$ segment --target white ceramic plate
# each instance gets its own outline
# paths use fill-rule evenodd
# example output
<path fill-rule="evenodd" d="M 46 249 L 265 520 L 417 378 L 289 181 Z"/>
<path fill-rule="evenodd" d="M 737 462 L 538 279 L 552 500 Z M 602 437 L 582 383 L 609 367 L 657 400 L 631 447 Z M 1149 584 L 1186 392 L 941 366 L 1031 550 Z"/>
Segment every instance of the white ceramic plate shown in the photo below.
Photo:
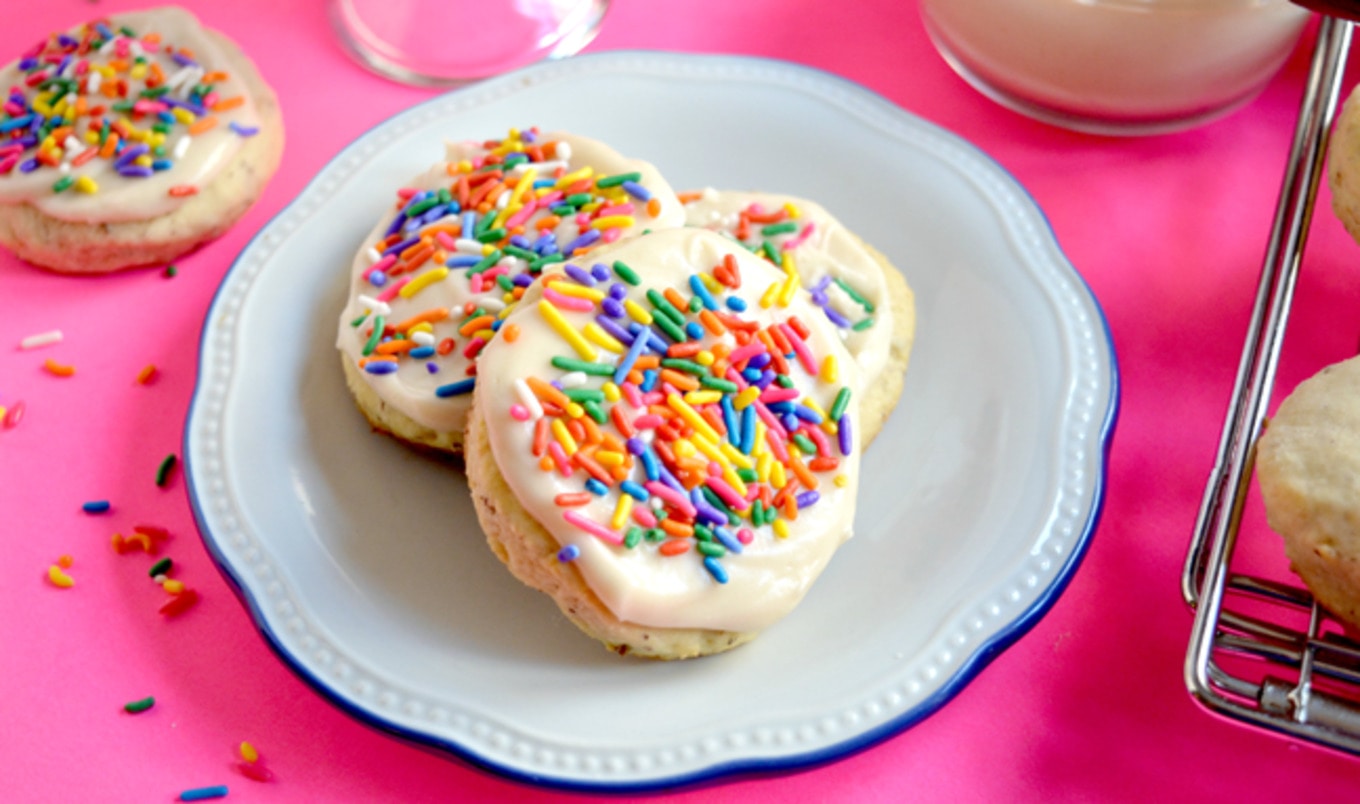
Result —
<path fill-rule="evenodd" d="M 1118 388 L 1111 344 L 1098 304 L 1061 253 L 1037 207 L 1012 178 L 970 145 L 844 80 L 798 66 L 746 58 L 614 53 L 544 64 L 426 102 L 381 124 L 348 147 L 245 249 L 225 279 L 207 317 L 185 451 L 195 511 L 205 542 L 279 656 L 325 697 L 368 723 L 523 780 L 571 788 L 639 790 L 753 770 L 787 769 L 836 758 L 904 729 L 938 708 L 1050 607 L 1079 563 L 1097 520 Z M 332 344 L 351 254 L 398 184 L 440 158 L 445 138 L 489 138 L 528 125 L 574 130 L 656 163 L 675 187 L 762 188 L 815 198 L 896 262 L 915 289 L 919 311 L 917 342 L 901 403 L 864 461 L 856 532 L 797 610 L 750 645 L 724 655 L 680 663 L 653 663 L 611 655 L 568 624 L 549 599 L 518 584 L 487 549 L 459 471 L 372 434 L 350 400 Z"/>

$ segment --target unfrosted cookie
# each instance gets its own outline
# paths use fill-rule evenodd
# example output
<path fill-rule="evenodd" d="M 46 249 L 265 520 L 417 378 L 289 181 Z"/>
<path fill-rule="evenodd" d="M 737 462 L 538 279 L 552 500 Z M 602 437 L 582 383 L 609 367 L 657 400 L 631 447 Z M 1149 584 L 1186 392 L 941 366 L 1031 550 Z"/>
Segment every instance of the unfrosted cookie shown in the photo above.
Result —
<path fill-rule="evenodd" d="M 1332 209 L 1354 239 L 1360 242 L 1360 86 L 1344 102 L 1330 138 L 1328 161 L 1328 180 L 1332 195 Z"/>
<path fill-rule="evenodd" d="M 202 28 L 192 13 L 169 6 L 102 18 L 47 38 L 0 72 L 0 85 L 9 88 L 0 122 L 0 242 L 27 261 L 63 272 L 94 273 L 169 261 L 222 234 L 256 201 L 280 162 L 284 136 L 278 102 L 249 59 L 223 35 Z"/>
<path fill-rule="evenodd" d="M 1323 606 L 1352 628 L 1360 631 L 1360 357 L 1328 367 L 1299 385 L 1280 405 L 1257 445 L 1256 472 L 1271 528 L 1282 536 L 1291 566 Z"/>
<path fill-rule="evenodd" d="M 682 193 L 688 224 L 724 233 L 775 264 L 796 272 L 820 313 L 834 324 L 865 378 L 865 392 L 861 408 L 865 444 L 873 441 L 900 398 L 914 338 L 916 322 L 914 296 L 901 271 L 820 205 L 809 200 L 781 194 L 711 189 Z"/>
<path fill-rule="evenodd" d="M 351 265 L 350 298 L 340 316 L 337 342 L 349 387 L 370 425 L 410 443 L 460 453 L 479 352 L 493 338 L 506 311 L 546 269 L 647 229 L 681 226 L 684 214 L 673 191 L 652 164 L 624 157 L 601 142 L 561 132 L 544 134 L 515 130 L 502 140 L 451 143 L 444 160 L 397 191 L 395 201 L 361 245 Z"/>
<path fill-rule="evenodd" d="M 616 652 L 669 660 L 716 653 L 748 641 L 793 610 L 852 530 L 859 463 L 859 370 L 832 324 L 786 274 L 713 232 L 686 228 L 654 232 L 592 255 L 575 270 L 535 284 L 481 355 L 465 459 L 474 502 L 491 547 L 521 581 L 550 595 L 575 625 Z M 758 303 L 769 292 L 774 297 L 770 308 Z"/>

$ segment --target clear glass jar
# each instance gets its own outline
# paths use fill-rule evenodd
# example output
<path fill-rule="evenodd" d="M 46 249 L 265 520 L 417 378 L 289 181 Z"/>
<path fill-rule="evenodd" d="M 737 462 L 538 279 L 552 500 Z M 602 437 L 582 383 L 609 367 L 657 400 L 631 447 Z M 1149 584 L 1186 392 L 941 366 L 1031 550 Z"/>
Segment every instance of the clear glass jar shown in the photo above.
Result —
<path fill-rule="evenodd" d="M 1286 0 L 921 0 L 921 11 L 928 34 L 949 65 L 974 87 L 1001 104 L 1041 120 L 1077 130 L 1124 135 L 1161 133 L 1188 128 L 1223 116 L 1255 98 L 1288 58 L 1310 14 Z"/>

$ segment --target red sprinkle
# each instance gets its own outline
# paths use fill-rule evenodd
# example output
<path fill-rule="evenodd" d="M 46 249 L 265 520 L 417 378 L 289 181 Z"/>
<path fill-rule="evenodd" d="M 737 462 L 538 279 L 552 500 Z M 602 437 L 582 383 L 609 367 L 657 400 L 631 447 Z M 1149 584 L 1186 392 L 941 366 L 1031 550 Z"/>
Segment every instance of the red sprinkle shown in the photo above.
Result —
<path fill-rule="evenodd" d="M 236 768 L 243 776 L 254 781 L 261 782 L 268 782 L 274 780 L 274 775 L 269 769 L 258 763 L 241 762 L 236 764 Z"/>
<path fill-rule="evenodd" d="M 199 600 L 199 594 L 194 589 L 187 589 L 161 606 L 159 612 L 168 617 L 178 616 L 194 606 Z"/>

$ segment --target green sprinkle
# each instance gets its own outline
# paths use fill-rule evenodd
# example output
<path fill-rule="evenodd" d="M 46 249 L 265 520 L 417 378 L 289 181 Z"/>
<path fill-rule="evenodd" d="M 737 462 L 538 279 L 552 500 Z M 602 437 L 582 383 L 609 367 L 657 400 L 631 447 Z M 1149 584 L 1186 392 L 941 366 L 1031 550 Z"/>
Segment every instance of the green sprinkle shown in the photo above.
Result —
<path fill-rule="evenodd" d="M 577 211 L 576 207 L 569 204 L 559 203 L 549 207 L 551 213 L 559 217 L 568 217 L 574 215 Z"/>
<path fill-rule="evenodd" d="M 417 217 L 432 208 L 438 205 L 439 201 L 437 197 L 431 197 L 412 205 L 406 209 L 405 215 L 408 219 Z"/>
<path fill-rule="evenodd" d="M 496 216 L 487 214 L 481 217 L 474 228 L 473 237 L 478 237 L 483 233 L 490 230 Z"/>
<path fill-rule="evenodd" d="M 535 252 L 512 244 L 508 244 L 502 249 L 505 253 L 519 258 L 529 262 L 536 260 L 540 256 Z"/>
<path fill-rule="evenodd" d="M 642 176 L 640 172 L 633 172 L 631 173 L 614 175 L 600 178 L 596 182 L 596 187 L 601 188 L 609 188 L 619 186 L 626 182 L 637 182 L 641 180 Z"/>
<path fill-rule="evenodd" d="M 646 292 L 646 297 L 656 310 L 669 319 L 678 327 L 683 327 L 685 323 L 685 317 L 658 291 L 653 288 L 649 288 Z"/>
<path fill-rule="evenodd" d="M 702 542 L 710 542 L 714 540 L 713 532 L 705 525 L 700 523 L 696 523 L 693 527 L 695 538 Z"/>
<path fill-rule="evenodd" d="M 874 313 L 874 305 L 840 277 L 833 277 L 833 282 L 839 287 L 856 302 L 860 304 L 868 313 Z"/>
<path fill-rule="evenodd" d="M 173 471 L 177 467 L 178 459 L 174 452 L 165 457 L 159 466 L 156 475 L 156 486 L 164 488 L 167 484 Z"/>
<path fill-rule="evenodd" d="M 763 517 L 764 505 L 760 499 L 754 500 L 750 509 L 750 520 L 754 526 L 761 526 Z"/>
<path fill-rule="evenodd" d="M 469 276 L 481 273 L 492 268 L 503 257 L 503 253 L 498 249 L 487 255 L 483 259 L 467 270 Z"/>
<path fill-rule="evenodd" d="M 67 175 L 57 180 L 52 186 L 52 191 L 55 193 L 60 193 L 71 187 L 75 180 L 75 178 L 69 175 Z"/>
<path fill-rule="evenodd" d="M 639 542 L 644 538 L 644 532 L 639 526 L 631 526 L 625 534 L 624 542 L 624 546 L 629 549 L 635 548 Z"/>
<path fill-rule="evenodd" d="M 167 574 L 171 568 L 173 563 L 169 556 L 158 561 L 149 569 L 148 573 L 150 577 L 155 578 L 159 576 Z"/>
<path fill-rule="evenodd" d="M 384 316 L 376 315 L 373 320 L 373 330 L 362 351 L 362 356 L 369 356 L 381 341 L 386 324 Z"/>
<path fill-rule="evenodd" d="M 621 261 L 615 261 L 613 264 L 613 270 L 616 275 L 630 285 L 637 286 L 640 282 L 639 276 L 631 268 Z"/>
<path fill-rule="evenodd" d="M 594 400 L 586 400 L 580 404 L 589 416 L 598 424 L 605 424 L 608 420 L 608 416 L 600 404 L 600 403 Z"/>
<path fill-rule="evenodd" d="M 556 355 L 551 358 L 551 364 L 556 368 L 566 371 L 579 371 L 588 375 L 612 377 L 615 370 L 612 366 L 605 364 L 585 361 L 564 356 Z"/>
<path fill-rule="evenodd" d="M 541 257 L 528 265 L 531 272 L 538 272 L 546 265 L 565 261 L 565 256 L 560 253 L 555 253 Z"/>
<path fill-rule="evenodd" d="M 659 528 L 649 528 L 644 534 L 647 541 L 654 543 L 664 541 L 666 537 L 666 533 Z"/>
<path fill-rule="evenodd" d="M 157 99 L 169 91 L 169 87 L 165 85 L 161 85 L 154 88 L 148 88 L 143 90 L 139 93 L 140 97 L 151 99 Z"/>
<path fill-rule="evenodd" d="M 563 200 L 564 203 L 577 207 L 591 202 L 592 198 L 590 194 L 586 193 L 578 193 L 566 196 Z"/>
<path fill-rule="evenodd" d="M 155 703 L 154 697 L 148 695 L 148 697 L 125 704 L 123 708 L 129 713 L 138 713 L 143 712 L 153 707 Z"/>
<path fill-rule="evenodd" d="M 759 253 L 772 263 L 776 265 L 780 265 L 781 261 L 776 248 L 770 241 L 764 241 L 759 248 Z"/>
<path fill-rule="evenodd" d="M 164 271 L 164 275 L 168 278 L 172 278 L 176 276 L 178 272 L 177 267 L 173 264 L 171 264 L 166 267 Z"/>
<path fill-rule="evenodd" d="M 726 555 L 726 550 L 722 545 L 712 542 L 699 541 L 696 545 L 697 551 L 705 556 L 718 558 Z"/>
<path fill-rule="evenodd" d="M 858 322 L 852 326 L 852 330 L 857 332 L 865 330 L 874 325 L 874 319 L 870 317 Z"/>
<path fill-rule="evenodd" d="M 664 358 L 659 362 L 662 367 L 674 369 L 689 374 L 701 377 L 706 377 L 710 376 L 710 372 L 708 368 L 696 362 L 688 360 L 676 358 Z"/>
<path fill-rule="evenodd" d="M 447 204 L 451 202 L 452 198 L 450 191 L 446 188 L 441 188 L 437 191 L 436 198 L 440 204 Z"/>
<path fill-rule="evenodd" d="M 829 412 L 829 417 L 831 421 L 839 421 L 847 406 L 850 400 L 851 392 L 848 386 L 843 386 L 838 393 Z"/>
<path fill-rule="evenodd" d="M 497 228 L 495 229 L 490 229 L 481 232 L 476 235 L 476 239 L 480 242 L 485 243 L 492 243 L 504 239 L 507 235 L 505 228 Z"/>
<path fill-rule="evenodd" d="M 739 393 L 739 388 L 736 383 L 728 380 L 710 376 L 702 376 L 699 380 L 702 387 L 721 391 L 727 393 Z"/>
<path fill-rule="evenodd" d="M 688 337 L 681 326 L 676 325 L 671 319 L 664 315 L 658 315 L 653 317 L 653 322 L 660 328 L 674 341 L 681 343 L 688 341 Z"/>
<path fill-rule="evenodd" d="M 696 295 L 691 297 L 688 305 L 688 309 L 691 314 L 698 313 L 703 307 L 703 300 L 698 296 Z"/>
<path fill-rule="evenodd" d="M 795 222 L 789 221 L 766 225 L 759 231 L 762 235 L 767 237 L 796 232 L 798 230 L 798 226 Z"/>
<path fill-rule="evenodd" d="M 720 512 L 727 516 L 729 523 L 733 522 L 736 517 L 732 511 L 720 497 L 705 485 L 700 485 L 701 493 L 709 503 Z"/>
<path fill-rule="evenodd" d="M 806 454 L 813 455 L 817 454 L 817 447 L 807 436 L 801 433 L 795 433 L 790 437 L 790 441 Z"/>
<path fill-rule="evenodd" d="M 496 284 L 505 292 L 512 292 L 515 286 L 513 282 L 509 276 L 505 274 L 501 274 L 496 277 Z"/>
<path fill-rule="evenodd" d="M 794 383 L 791 378 L 784 374 L 778 374 L 775 378 L 775 382 L 784 388 L 790 388 L 794 387 Z"/>
<path fill-rule="evenodd" d="M 136 102 L 129 100 L 124 101 L 121 101 L 111 104 L 111 108 L 115 111 L 124 112 L 129 112 L 133 110 Z"/>
<path fill-rule="evenodd" d="M 362 324 L 369 316 L 369 312 L 366 311 L 351 321 L 349 325 L 353 328 L 356 328 Z M 169 272 L 173 266 L 168 266 L 165 271 Z"/>
<path fill-rule="evenodd" d="M 562 390 L 562 393 L 569 399 L 580 404 L 587 401 L 603 402 L 605 398 L 603 391 L 597 389 L 581 388 L 567 388 Z"/>
<path fill-rule="evenodd" d="M 758 481 L 759 477 L 758 473 L 755 469 L 749 468 L 736 469 L 736 474 L 743 482 L 752 483 Z"/>

